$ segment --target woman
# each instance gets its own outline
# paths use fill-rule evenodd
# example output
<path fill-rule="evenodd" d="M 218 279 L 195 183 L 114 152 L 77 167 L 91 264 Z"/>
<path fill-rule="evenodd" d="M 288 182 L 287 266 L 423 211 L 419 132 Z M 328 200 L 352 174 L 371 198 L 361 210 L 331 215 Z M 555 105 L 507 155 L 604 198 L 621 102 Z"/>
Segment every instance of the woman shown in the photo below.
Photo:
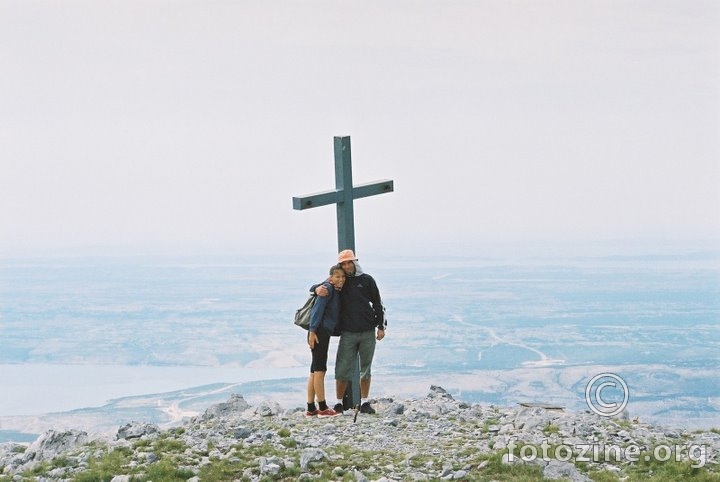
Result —
<path fill-rule="evenodd" d="M 312 354 L 312 359 L 307 387 L 307 409 L 306 416 L 334 416 L 339 414 L 327 406 L 325 394 L 324 381 L 327 368 L 327 361 L 330 337 L 334 332 L 337 325 L 340 311 L 340 300 L 339 293 L 345 282 L 345 272 L 338 264 L 330 268 L 328 280 L 322 283 L 328 290 L 330 296 L 318 296 L 312 308 L 310 325 L 308 333 L 308 341 Z M 314 404 L 317 398 L 318 405 Z"/>

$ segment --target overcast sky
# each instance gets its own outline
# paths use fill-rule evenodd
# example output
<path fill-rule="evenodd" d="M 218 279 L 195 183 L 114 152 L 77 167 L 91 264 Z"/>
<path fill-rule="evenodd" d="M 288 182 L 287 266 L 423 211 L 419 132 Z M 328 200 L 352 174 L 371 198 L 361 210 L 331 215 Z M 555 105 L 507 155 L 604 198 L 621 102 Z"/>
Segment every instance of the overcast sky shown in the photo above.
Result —
<path fill-rule="evenodd" d="M 291 197 L 334 188 L 333 136 L 351 135 L 354 183 L 393 178 L 396 192 L 355 201 L 358 256 L 365 252 L 466 252 L 489 243 L 589 241 L 613 239 L 691 242 L 720 238 L 720 3 L 712 0 L 584 1 L 322 0 L 318 1 L 0 0 L 0 254 L 114 249 L 268 253 L 334 252 L 337 246 L 334 207 L 293 211 Z"/>

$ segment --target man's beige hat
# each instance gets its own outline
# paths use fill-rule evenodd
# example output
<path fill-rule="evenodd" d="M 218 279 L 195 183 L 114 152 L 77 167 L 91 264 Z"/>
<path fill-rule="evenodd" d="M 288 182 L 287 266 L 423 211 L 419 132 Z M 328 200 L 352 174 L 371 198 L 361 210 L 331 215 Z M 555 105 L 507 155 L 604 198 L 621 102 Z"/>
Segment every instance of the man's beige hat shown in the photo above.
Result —
<path fill-rule="evenodd" d="M 353 251 L 348 249 L 349 250 L 344 250 L 339 253 L 338 258 L 338 263 L 341 263 L 347 261 L 355 261 L 359 260 L 355 257 L 355 255 Z"/>

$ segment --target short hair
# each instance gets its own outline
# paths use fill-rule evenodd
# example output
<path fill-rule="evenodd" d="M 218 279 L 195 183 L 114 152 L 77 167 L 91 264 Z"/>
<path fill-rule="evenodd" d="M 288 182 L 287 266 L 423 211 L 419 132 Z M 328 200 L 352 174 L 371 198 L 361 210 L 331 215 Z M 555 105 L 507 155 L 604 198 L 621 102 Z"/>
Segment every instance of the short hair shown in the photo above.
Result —
<path fill-rule="evenodd" d="M 344 271 L 340 264 L 334 264 L 329 270 L 329 275 L 331 275 L 332 276 L 335 272 L 339 270 L 340 271 L 344 274 L 346 273 Z"/>

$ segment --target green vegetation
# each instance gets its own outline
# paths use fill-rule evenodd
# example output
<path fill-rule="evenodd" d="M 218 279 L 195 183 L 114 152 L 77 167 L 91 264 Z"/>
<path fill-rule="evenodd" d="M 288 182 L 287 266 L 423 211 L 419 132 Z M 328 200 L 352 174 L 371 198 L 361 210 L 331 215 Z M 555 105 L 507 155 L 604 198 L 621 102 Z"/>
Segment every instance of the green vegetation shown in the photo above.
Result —
<path fill-rule="evenodd" d="M 111 480 L 114 475 L 121 474 L 125 471 L 124 467 L 128 465 L 132 458 L 133 451 L 128 448 L 121 447 L 105 453 L 101 458 L 92 458 L 89 462 L 88 469 L 74 478 L 74 482 L 98 482 Z"/>
<path fill-rule="evenodd" d="M 189 479 L 195 475 L 192 470 L 178 468 L 175 463 L 167 459 L 163 459 L 158 462 L 149 465 L 144 475 L 133 479 L 142 482 L 146 482 L 150 481 L 155 482 L 175 482 Z"/>
<path fill-rule="evenodd" d="M 289 448 L 295 448 L 298 446 L 297 441 L 291 438 L 285 438 L 280 441 L 280 442 L 284 447 Z"/>
<path fill-rule="evenodd" d="M 543 429 L 542 431 L 544 435 L 549 436 L 553 434 L 557 434 L 560 432 L 560 428 L 558 426 L 551 423 L 548 423 Z"/>
<path fill-rule="evenodd" d="M 619 419 L 615 419 L 617 420 L 614 420 L 616 426 L 617 426 L 622 429 L 629 431 L 631 431 L 634 427 L 633 423 L 631 421 L 627 420 Z"/>
<path fill-rule="evenodd" d="M 495 418 L 491 418 L 485 420 L 482 427 L 482 432 L 485 433 L 489 433 L 489 428 L 494 425 L 498 425 L 499 423 L 499 419 Z"/>
<path fill-rule="evenodd" d="M 139 452 L 127 447 L 121 447 L 108 451 L 107 447 L 96 447 L 101 456 L 90 459 L 87 469 L 71 478 L 75 482 L 108 482 L 117 474 L 130 474 L 135 482 L 175 482 L 184 481 L 196 475 L 203 481 L 249 480 L 260 475 L 262 481 L 295 480 L 301 475 L 300 458 L 302 451 L 287 428 L 279 444 L 246 445 L 239 443 L 230 448 L 226 458 L 211 457 L 200 467 L 198 454 L 186 455 L 187 446 L 177 439 L 165 435 L 151 441 L 137 441 L 134 446 Z M 385 471 L 409 467 L 438 478 L 447 462 L 447 457 L 442 451 L 437 453 L 421 452 L 408 455 L 401 452 L 370 450 L 359 450 L 346 444 L 324 448 L 328 458 L 310 463 L 308 470 L 316 481 L 355 481 L 355 471 L 360 471 L 370 479 L 382 476 Z M 594 482 L 645 481 L 674 482 L 680 480 L 704 482 L 720 481 L 716 466 L 693 469 L 691 460 L 675 461 L 674 454 L 662 454 L 669 459 L 663 462 L 654 457 L 654 448 L 637 455 L 637 462 L 620 461 L 621 472 L 602 471 L 587 463 L 575 463 L 579 470 L 586 473 Z M 508 452 L 504 449 L 483 453 L 466 446 L 445 448 L 455 454 L 463 454 L 464 465 L 472 467 L 462 480 L 475 481 L 508 480 L 531 482 L 543 480 L 543 464 L 527 463 L 519 459 L 521 454 L 542 454 L 542 446 L 523 449 L 527 445 L 519 441 L 513 452 L 517 461 L 512 464 L 503 464 L 502 457 Z M 72 466 L 73 458 L 65 456 L 41 463 L 22 475 L 22 480 L 34 480 L 39 477 L 45 477 L 50 470 Z M 277 474 L 260 474 L 259 457 L 280 459 L 281 468 Z M 131 464 L 138 456 L 153 453 L 158 459 L 148 464 Z M 11 482 L 13 477 L 1 475 L 0 482 Z M 555 454 L 555 446 L 545 447 L 546 453 Z M 555 427 L 548 425 L 544 431 L 555 434 Z M 451 467 L 455 472 L 465 467 Z"/>
<path fill-rule="evenodd" d="M 171 454 L 183 452 L 187 447 L 184 443 L 178 440 L 166 438 L 161 438 L 156 441 L 152 446 L 153 448 L 153 452 L 160 458 Z"/>
<path fill-rule="evenodd" d="M 661 449 L 669 442 L 660 436 L 644 439 L 648 449 L 633 456 L 635 461 L 626 460 L 618 451 L 571 453 L 568 445 L 562 445 L 564 429 L 562 424 L 547 423 L 532 435 L 534 441 L 546 438 L 542 445 L 527 444 L 515 437 L 514 463 L 503 463 L 507 448 L 497 449 L 509 435 L 489 434 L 490 425 L 501 426 L 499 417 L 455 423 L 449 431 L 446 425 L 434 425 L 423 420 L 401 422 L 390 427 L 383 425 L 353 425 L 352 437 L 346 439 L 349 443 L 322 447 L 327 457 L 309 463 L 307 469 L 301 469 L 301 457 L 315 427 L 326 427 L 313 421 L 301 424 L 288 420 L 263 420 L 257 437 L 240 440 L 212 428 L 186 438 L 186 428 L 174 429 L 133 441 L 113 449 L 96 441 L 71 453 L 43 462 L 15 477 L 0 473 L 0 482 L 20 482 L 62 478 L 77 482 L 108 482 L 116 475 L 128 475 L 133 482 L 182 482 L 198 475 L 201 481 L 296 481 L 305 471 L 312 481 L 354 481 L 358 471 L 371 480 L 396 473 L 412 481 L 414 475 L 423 474 L 431 480 L 438 480 L 448 474 L 465 471 L 460 480 L 488 482 L 494 480 L 543 481 L 544 463 L 521 460 L 528 457 L 541 458 L 543 454 L 559 460 L 568 460 L 595 482 L 678 481 L 720 482 L 720 467 L 703 460 L 676 456 Z M 393 430 L 389 450 L 369 450 L 361 447 L 380 447 L 375 439 L 386 435 L 385 430 Z M 617 429 L 622 427 L 622 422 L 613 423 L 610 432 L 601 431 L 609 448 Z M 612 464 L 616 470 L 603 470 L 596 462 Z M 88 461 L 81 473 L 75 470 L 80 459 Z M 598 459 L 593 462 L 577 461 L 579 455 Z M 426 437 L 419 437 L 419 427 L 427 428 Z M 327 431 L 335 436 L 336 428 L 329 426 Z M 708 463 L 703 467 L 691 467 L 700 463 Z"/>
<path fill-rule="evenodd" d="M 473 473 L 473 480 L 481 481 L 504 480 L 510 480 L 522 482 L 528 482 L 543 481 L 542 468 L 536 465 L 525 464 L 521 463 L 515 464 L 502 464 L 502 456 L 508 451 L 502 450 L 487 455 L 488 464 L 477 476 Z"/>
<path fill-rule="evenodd" d="M 653 481 L 684 481 L 688 480 L 697 481 L 720 481 L 720 473 L 710 471 L 708 467 L 699 467 L 693 468 L 692 465 L 697 465 L 697 463 L 690 460 L 681 460 L 685 457 L 676 457 L 676 453 L 668 453 L 664 450 L 656 451 L 655 447 L 640 453 L 636 461 L 625 467 L 625 473 L 629 476 L 628 481 L 635 481 L 646 480 L 651 476 Z"/>
<path fill-rule="evenodd" d="M 585 472 L 594 482 L 632 482 L 650 480 L 657 482 L 697 481 L 701 482 L 720 481 L 720 474 L 717 467 L 691 467 L 697 465 L 697 461 L 687 460 L 676 461 L 675 453 L 667 454 L 663 449 L 658 452 L 659 456 L 655 458 L 655 449 L 654 447 L 636 454 L 633 458 L 633 462 L 626 460 L 616 460 L 617 456 L 615 452 L 609 453 L 609 462 L 622 467 L 622 471 L 618 473 L 599 470 L 586 462 L 574 462 L 578 470 Z M 543 451 L 541 445 L 527 444 L 519 442 L 512 452 L 519 459 L 521 455 L 530 456 L 537 454 L 538 459 L 542 457 Z M 559 445 L 545 446 L 545 452 L 552 459 Z M 599 462 L 606 461 L 604 451 L 599 451 Z M 515 472 L 503 472 L 507 476 L 514 476 Z M 579 454 L 575 452 L 572 458 L 573 462 Z M 472 480 L 486 480 L 484 477 Z M 522 450 L 526 445 L 532 447 Z M 564 450 L 560 455 L 565 456 Z M 501 475 L 498 471 L 495 475 Z M 502 450 L 501 454 L 507 452 Z"/>

